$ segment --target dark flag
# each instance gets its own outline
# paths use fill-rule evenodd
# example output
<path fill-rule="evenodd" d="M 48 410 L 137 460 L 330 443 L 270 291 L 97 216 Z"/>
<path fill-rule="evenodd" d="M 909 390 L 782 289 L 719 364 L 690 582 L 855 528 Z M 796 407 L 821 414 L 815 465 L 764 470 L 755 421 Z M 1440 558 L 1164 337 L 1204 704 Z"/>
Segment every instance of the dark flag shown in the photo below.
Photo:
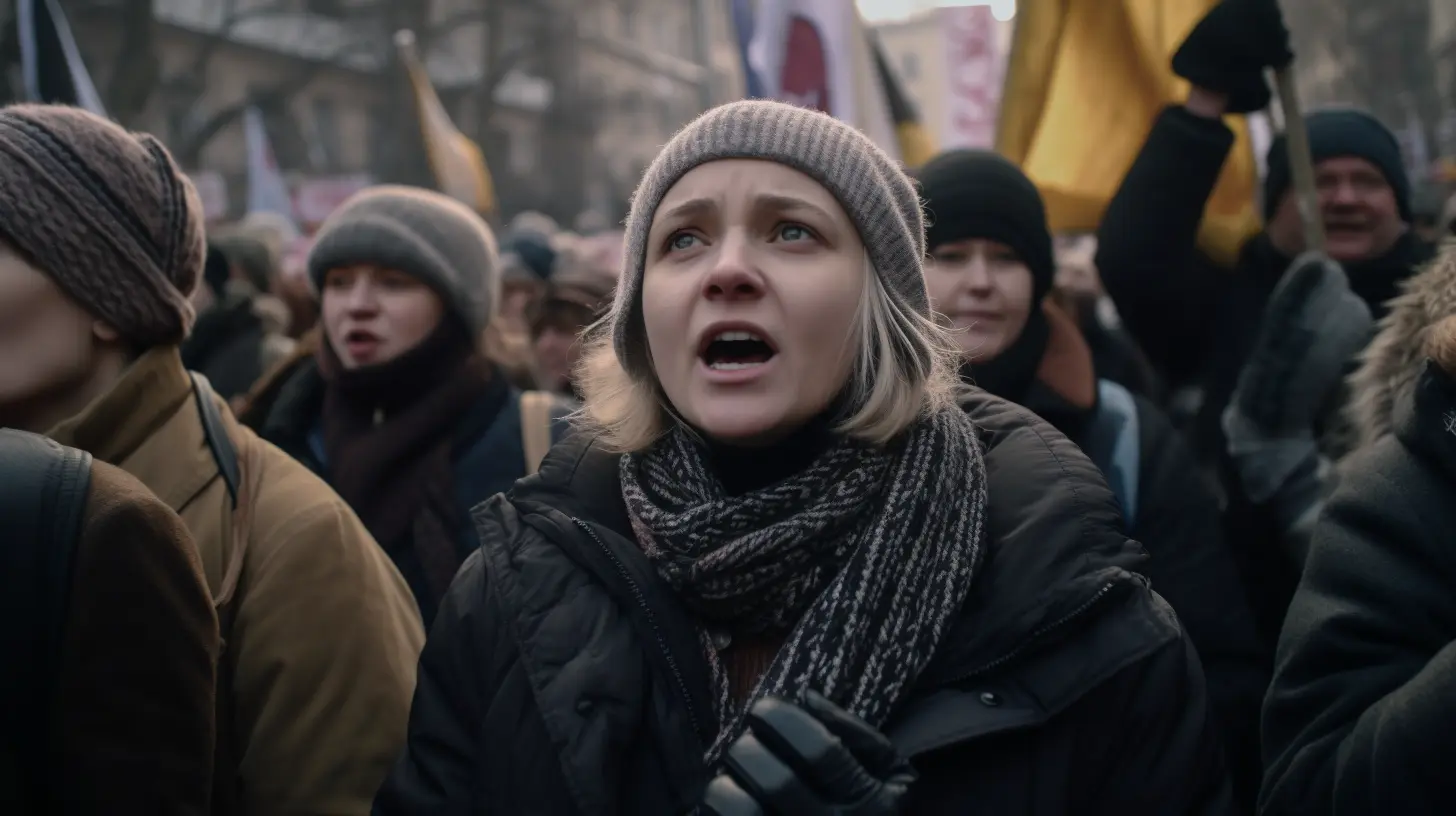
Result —
<path fill-rule="evenodd" d="M 57 0 L 18 0 L 16 13 L 25 96 L 28 101 L 75 105 L 102 116 L 107 114 L 83 61 L 69 23 Z"/>
<path fill-rule="evenodd" d="M 919 168 L 936 153 L 929 133 L 922 122 L 912 100 L 908 97 L 884 54 L 878 39 L 871 33 L 869 37 L 878 75 L 894 126 L 903 164 L 910 169 Z"/>

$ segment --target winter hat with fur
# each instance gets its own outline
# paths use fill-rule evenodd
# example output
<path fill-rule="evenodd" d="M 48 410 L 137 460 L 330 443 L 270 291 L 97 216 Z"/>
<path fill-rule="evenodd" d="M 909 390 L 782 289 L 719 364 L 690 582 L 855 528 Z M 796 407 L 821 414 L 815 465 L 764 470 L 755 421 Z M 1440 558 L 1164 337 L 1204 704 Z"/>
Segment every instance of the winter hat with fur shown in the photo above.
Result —
<path fill-rule="evenodd" d="M 878 276 L 891 296 L 923 315 L 929 316 L 929 301 L 923 274 L 924 230 L 919 199 L 913 184 L 897 164 L 858 130 L 824 113 L 773 101 L 746 100 L 708 110 L 674 136 L 652 162 L 634 194 L 626 228 L 622 275 L 610 316 L 615 352 L 623 367 L 635 376 L 646 376 L 650 370 L 643 328 L 641 289 L 649 230 L 657 208 L 670 188 L 689 171 L 702 164 L 725 159 L 758 159 L 779 163 L 805 173 L 833 194 L 855 225 Z"/>
<path fill-rule="evenodd" d="M 202 275 L 205 253 L 202 208 L 195 189 L 160 142 L 149 134 L 133 133 L 81 109 L 66 106 L 25 104 L 0 108 L 0 239 L 49 276 L 66 295 L 117 331 L 124 340 L 138 349 L 181 343 L 190 330 L 195 316 L 189 298 Z"/>
<path fill-rule="evenodd" d="M 450 313 L 458 317 L 473 335 L 485 330 L 497 305 L 500 285 L 500 267 L 495 237 L 487 224 L 469 207 L 442 194 L 420 188 L 386 185 L 367 189 L 354 195 L 321 226 L 308 257 L 308 274 L 316 291 L 321 291 L 325 274 L 332 269 L 362 264 L 397 270 L 416 278 L 436 292 Z"/>

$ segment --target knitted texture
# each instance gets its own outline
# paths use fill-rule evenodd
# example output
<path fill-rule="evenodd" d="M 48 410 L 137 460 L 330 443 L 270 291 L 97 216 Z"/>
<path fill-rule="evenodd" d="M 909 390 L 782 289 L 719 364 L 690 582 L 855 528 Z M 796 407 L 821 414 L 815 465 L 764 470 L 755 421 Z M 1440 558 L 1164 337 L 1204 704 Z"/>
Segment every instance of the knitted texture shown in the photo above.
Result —
<path fill-rule="evenodd" d="M 123 340 L 139 349 L 180 343 L 190 330 L 195 315 L 188 298 L 198 284 L 206 257 L 202 209 L 196 190 L 159 141 L 147 134 L 133 133 L 86 111 L 66 106 L 25 104 L 0 108 L 0 237 L 50 278 L 76 303 L 117 331 Z"/>
<path fill-rule="evenodd" d="M 1013 163 L 990 150 L 960 149 L 940 154 L 930 160 L 916 173 L 927 212 L 927 249 L 931 251 L 944 244 L 971 239 L 983 239 L 1001 243 L 1013 250 L 1030 271 L 1034 282 L 1033 303 L 1039 303 L 1051 291 L 1056 269 L 1052 239 L 1042 198 L 1035 184 Z"/>
<path fill-rule="evenodd" d="M 321 291 L 325 274 L 331 269 L 362 265 L 391 269 L 411 276 L 429 286 L 472 334 L 480 334 L 489 323 L 500 297 L 500 265 L 495 237 L 488 225 L 469 207 L 445 195 L 420 188 L 384 184 L 357 193 L 323 223 L 308 256 L 308 273 L 315 289 Z"/>
<path fill-rule="evenodd" d="M 743 632 L 792 631 L 748 700 L 732 705 L 727 672 L 705 628 L 701 635 L 716 685 L 715 706 L 721 728 L 706 757 L 711 764 L 742 731 L 744 713 L 765 693 L 797 700 L 799 692 L 811 688 L 878 728 L 933 656 L 950 620 L 961 609 L 982 553 L 987 499 L 983 452 L 971 419 L 953 408 L 919 421 L 897 445 L 885 450 L 842 437 L 802 473 L 743 496 L 729 496 L 707 466 L 701 445 L 680 426 L 642 454 L 628 454 L 621 459 L 623 495 L 636 538 L 662 577 L 706 624 Z"/>
<path fill-rule="evenodd" d="M 635 193 L 626 225 L 623 270 L 611 316 L 615 352 L 625 369 L 635 376 L 648 377 L 650 367 L 646 352 L 642 316 L 641 291 L 649 230 L 660 202 L 677 181 L 696 166 L 723 159 L 759 159 L 779 163 L 807 174 L 833 194 L 854 223 L 877 272 L 889 292 L 907 306 L 928 317 L 929 302 L 923 276 L 924 230 L 919 198 L 912 182 L 893 160 L 856 129 L 821 112 L 772 101 L 746 100 L 710 109 L 675 135 L 649 166 Z"/>

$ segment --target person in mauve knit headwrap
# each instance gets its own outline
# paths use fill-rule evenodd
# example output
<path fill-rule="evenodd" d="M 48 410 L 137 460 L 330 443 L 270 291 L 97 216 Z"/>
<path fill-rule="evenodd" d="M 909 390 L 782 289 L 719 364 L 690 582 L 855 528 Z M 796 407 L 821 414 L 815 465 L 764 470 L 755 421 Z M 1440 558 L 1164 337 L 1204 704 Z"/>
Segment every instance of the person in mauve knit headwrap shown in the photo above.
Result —
<path fill-rule="evenodd" d="M 221 628 L 211 810 L 214 814 L 317 813 L 366 814 L 388 763 L 399 750 L 415 678 L 411 665 L 424 639 L 421 623 L 405 582 L 346 504 L 308 470 L 240 425 L 202 377 L 188 376 L 178 351 L 194 320 L 189 298 L 205 268 L 202 211 L 196 192 L 161 143 L 76 108 L 22 105 L 0 109 L 0 424 L 40 433 L 130 473 L 177 512 L 195 541 Z"/>
<path fill-rule="evenodd" d="M 1136 572 L 1145 556 L 1120 528 L 1115 500 L 1084 454 L 1028 411 L 983 392 L 962 394 L 952 338 L 933 321 L 923 268 L 925 239 L 919 195 L 901 168 L 855 128 L 818 111 L 756 99 L 710 109 L 671 140 L 644 174 L 627 221 L 623 269 L 610 311 L 588 335 L 580 368 L 582 430 L 555 447 L 537 474 L 474 510 L 480 548 L 463 564 L 441 606 L 423 655 L 407 748 L 377 798 L 375 814 L 464 813 L 920 814 L 1227 813 L 1228 788 L 1197 657 L 1171 611 Z"/>

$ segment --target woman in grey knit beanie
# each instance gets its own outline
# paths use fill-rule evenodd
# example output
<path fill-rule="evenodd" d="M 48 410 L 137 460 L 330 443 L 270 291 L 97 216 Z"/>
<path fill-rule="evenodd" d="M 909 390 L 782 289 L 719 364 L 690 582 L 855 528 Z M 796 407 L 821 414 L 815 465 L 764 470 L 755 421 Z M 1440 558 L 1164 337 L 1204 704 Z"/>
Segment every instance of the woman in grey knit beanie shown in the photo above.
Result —
<path fill-rule="evenodd" d="M 1142 555 L 1122 532 L 1113 496 L 1077 448 L 1024 411 L 980 392 L 957 399 L 954 346 L 930 316 L 922 267 L 924 236 L 918 198 L 900 167 L 856 130 L 821 113 L 774 102 L 748 101 L 712 109 L 676 135 L 648 169 L 631 204 L 623 272 L 613 308 L 587 338 L 580 434 L 557 447 L 537 475 L 474 511 L 482 551 L 458 573 L 423 655 L 407 750 L 375 803 L 382 815 L 475 808 L 546 813 L 918 813 L 1217 812 L 1224 783 L 1195 658 L 1167 608 L 1132 571 Z"/>
<path fill-rule="evenodd" d="M 492 231 L 474 211 L 438 192 L 400 186 L 376 186 L 353 196 L 322 225 L 308 259 L 309 276 L 320 298 L 322 336 L 316 355 L 290 374 L 262 423 L 262 435 L 316 471 L 349 503 L 410 584 L 427 626 L 455 571 L 472 548 L 469 508 L 527 474 L 520 394 L 484 352 L 484 334 L 494 314 L 499 290 L 497 249 Z"/>

